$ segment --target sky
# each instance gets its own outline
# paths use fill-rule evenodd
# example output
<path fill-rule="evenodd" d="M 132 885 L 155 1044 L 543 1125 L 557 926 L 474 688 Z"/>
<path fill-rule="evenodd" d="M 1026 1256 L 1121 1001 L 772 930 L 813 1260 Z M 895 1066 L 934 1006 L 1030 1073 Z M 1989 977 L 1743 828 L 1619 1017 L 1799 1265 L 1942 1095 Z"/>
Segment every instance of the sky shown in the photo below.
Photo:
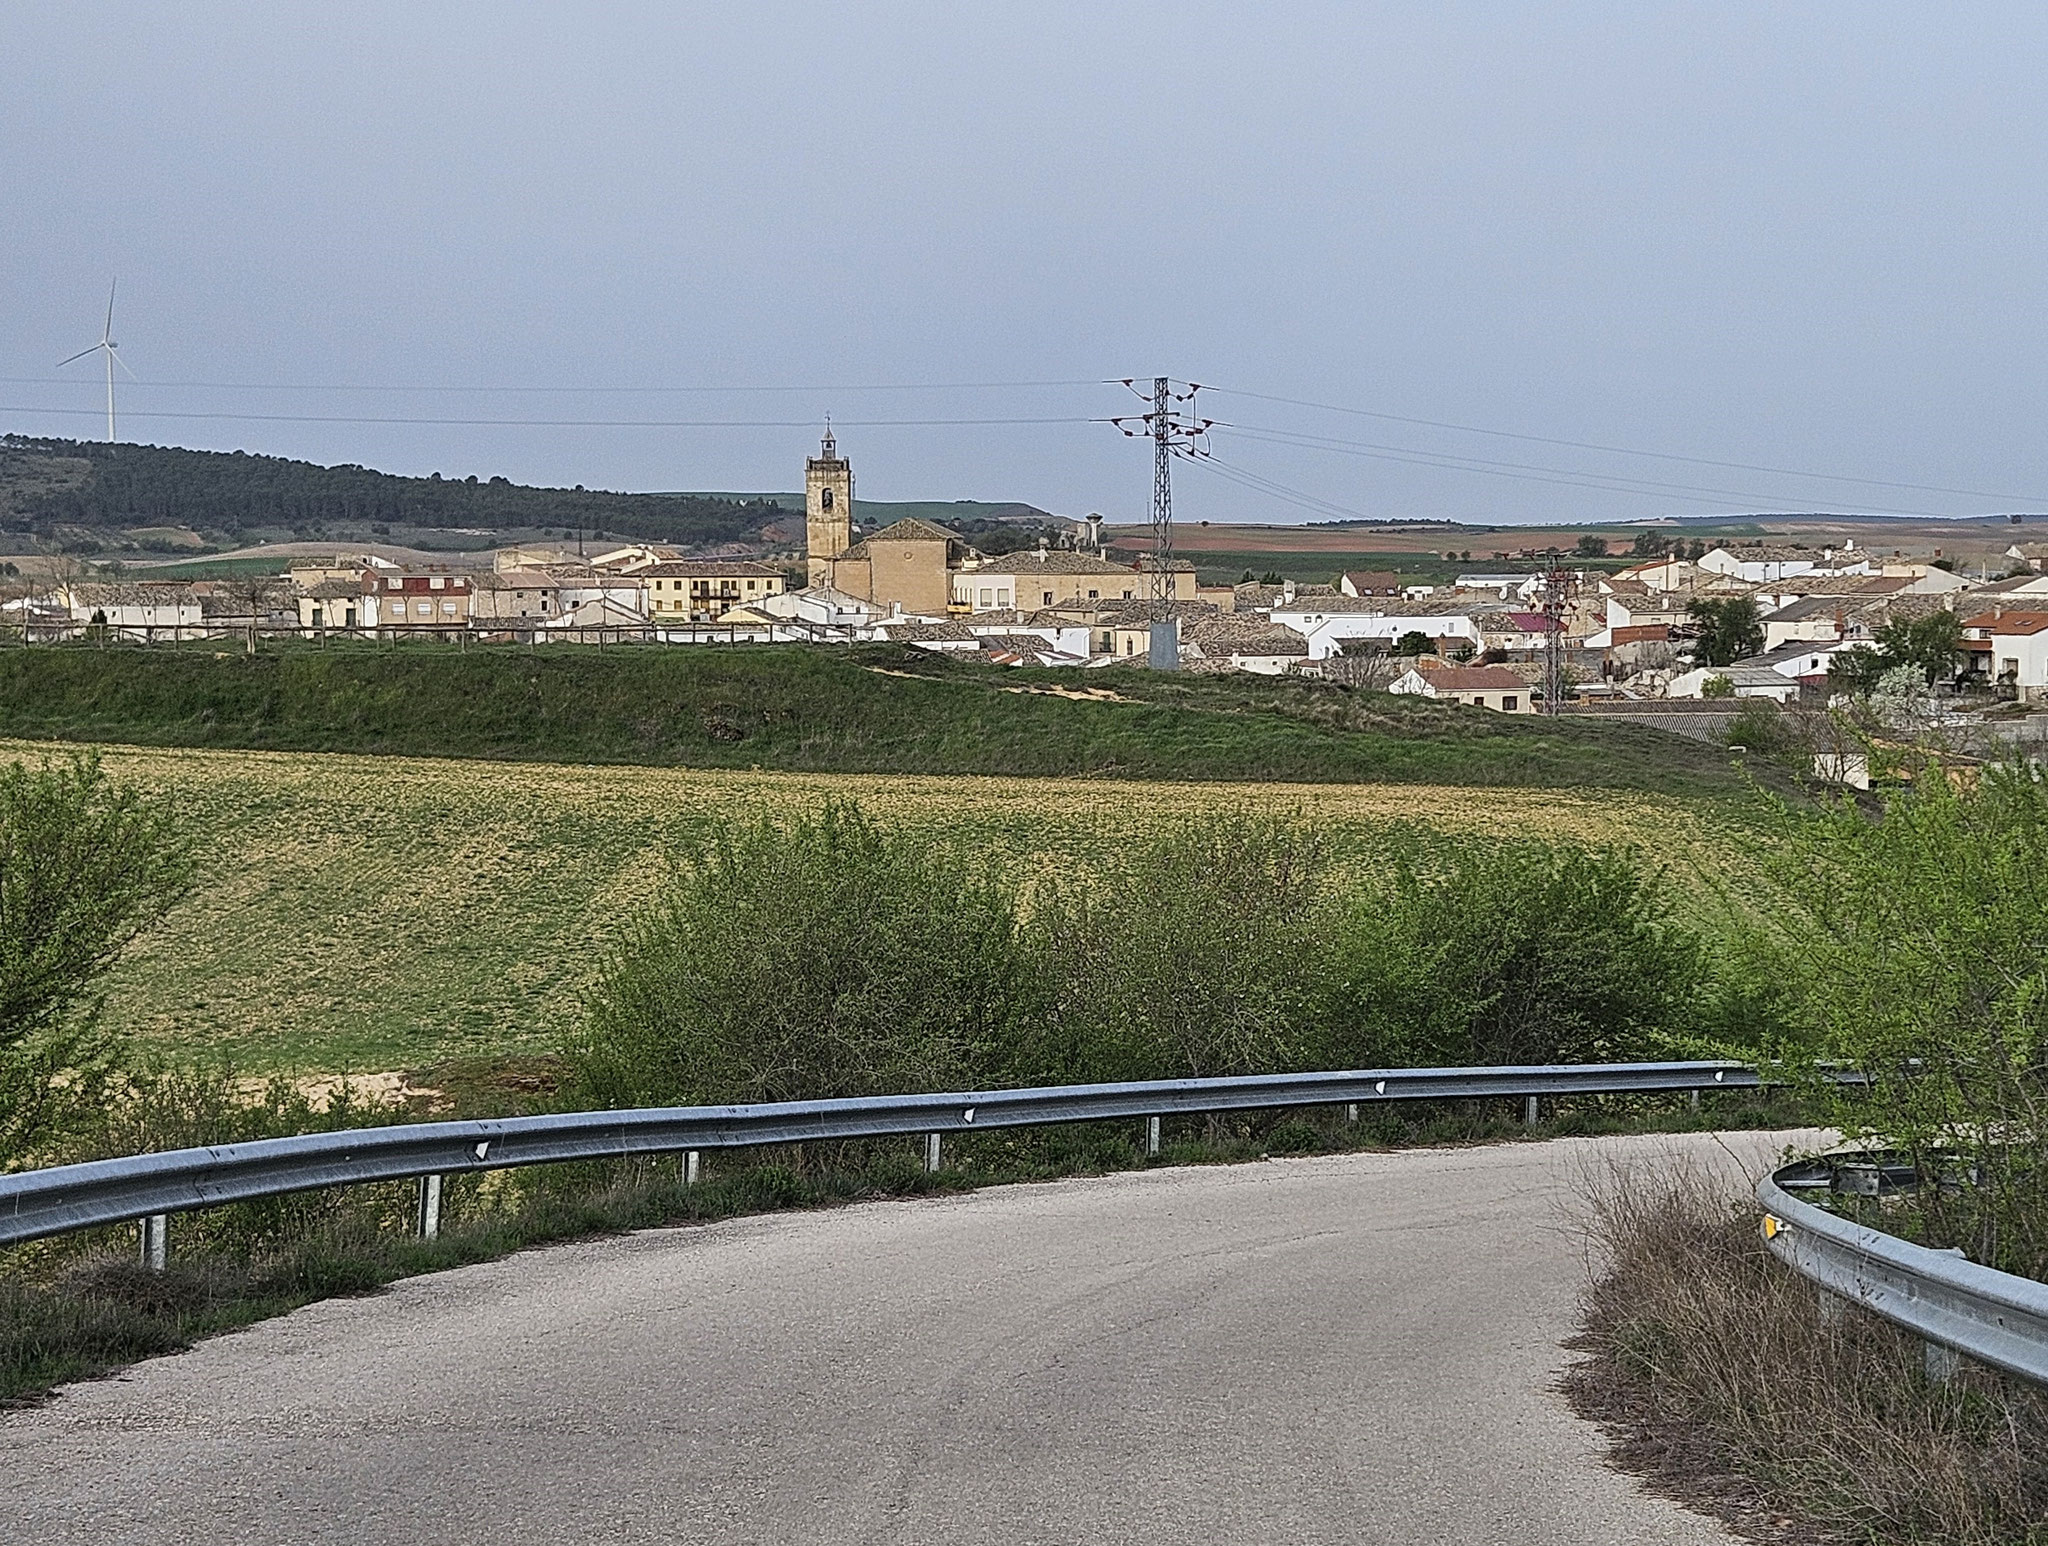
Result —
<path fill-rule="evenodd" d="M 1726 510 L 1861 510 L 1953 515 L 2048 508 L 2048 114 L 2048 7 L 1879 0 L 1208 5 L 654 4 L 9 3 L 0 38 L 0 431 L 103 437 L 100 365 L 57 361 L 96 342 L 115 277 L 121 438 L 426 472 L 630 490 L 792 490 L 828 412 L 867 498 L 1023 500 L 1057 512 L 1143 519 L 1152 490 L 1150 447 L 1103 421 L 1144 409 L 1118 377 L 1200 382 L 1206 457 L 1174 467 L 1176 516 L 1220 521 L 1379 518 L 1601 522 Z"/>

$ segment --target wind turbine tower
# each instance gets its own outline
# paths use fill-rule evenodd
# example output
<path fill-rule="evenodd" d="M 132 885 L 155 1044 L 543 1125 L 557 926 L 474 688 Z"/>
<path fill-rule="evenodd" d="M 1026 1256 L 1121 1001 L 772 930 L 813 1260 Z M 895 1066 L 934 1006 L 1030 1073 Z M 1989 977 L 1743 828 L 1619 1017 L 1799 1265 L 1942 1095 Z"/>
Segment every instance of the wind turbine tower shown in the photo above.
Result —
<path fill-rule="evenodd" d="M 60 362 L 60 368 L 94 353 L 104 354 L 106 382 L 107 440 L 111 443 L 116 440 L 115 388 L 115 375 L 116 365 L 133 380 L 137 379 L 124 362 L 118 360 L 117 345 L 110 335 L 115 295 L 115 282 L 110 282 L 109 304 L 107 310 L 102 339 L 94 345 Z"/>

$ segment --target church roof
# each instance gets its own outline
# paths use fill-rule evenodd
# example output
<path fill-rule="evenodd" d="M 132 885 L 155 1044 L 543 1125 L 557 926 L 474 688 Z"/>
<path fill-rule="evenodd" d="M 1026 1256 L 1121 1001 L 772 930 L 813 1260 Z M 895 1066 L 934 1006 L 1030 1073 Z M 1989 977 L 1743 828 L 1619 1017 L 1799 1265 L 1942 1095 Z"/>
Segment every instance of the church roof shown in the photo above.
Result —
<path fill-rule="evenodd" d="M 865 537 L 862 542 L 877 541 L 935 541 L 952 542 L 964 540 L 956 533 L 930 522 L 913 517 L 901 519 Z"/>
<path fill-rule="evenodd" d="M 861 539 L 836 557 L 843 560 L 865 560 L 870 558 L 869 544 L 876 542 L 938 542 L 948 544 L 949 554 L 953 545 L 967 546 L 964 538 L 936 524 L 912 517 L 900 520 Z"/>

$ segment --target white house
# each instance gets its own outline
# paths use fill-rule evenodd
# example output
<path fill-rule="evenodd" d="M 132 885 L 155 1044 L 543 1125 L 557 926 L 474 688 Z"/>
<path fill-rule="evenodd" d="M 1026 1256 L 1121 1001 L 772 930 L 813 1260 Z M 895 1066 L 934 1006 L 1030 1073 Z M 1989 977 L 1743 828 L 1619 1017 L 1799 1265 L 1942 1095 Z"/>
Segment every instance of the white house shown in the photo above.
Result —
<path fill-rule="evenodd" d="M 1044 612 L 1028 620 L 1014 613 L 973 616 L 960 620 L 974 636 L 985 641 L 1000 638 L 1037 640 L 1061 656 L 1084 661 L 1094 652 L 1092 646 L 1098 629 L 1087 623 L 1067 621 Z"/>
<path fill-rule="evenodd" d="M 1478 614 L 1470 610 L 1437 610 L 1375 598 L 1352 598 L 1324 595 L 1275 604 L 1269 615 L 1271 621 L 1305 637 L 1310 659 L 1323 659 L 1342 653 L 1345 640 L 1366 639 L 1395 643 L 1409 633 L 1420 633 L 1438 644 L 1469 643 L 1475 652 L 1483 646 Z"/>
<path fill-rule="evenodd" d="M 1283 675 L 1309 658 L 1310 643 L 1304 636 L 1282 625 L 1225 615 L 1220 617 L 1190 619 L 1181 628 L 1181 657 L 1184 662 L 1204 662 L 1209 669 L 1233 669 L 1261 675 Z"/>
<path fill-rule="evenodd" d="M 1868 574 L 1873 572 L 1868 554 L 1856 549 L 1852 538 L 1840 550 L 1825 549 L 1818 556 L 1804 550 L 1714 548 L 1697 561 L 1699 569 L 1714 574 L 1732 577 L 1754 585 L 1806 574 Z"/>
<path fill-rule="evenodd" d="M 1423 696 L 1447 702 L 1462 703 L 1508 713 L 1533 713 L 1535 709 L 1531 687 L 1512 672 L 1500 667 L 1417 666 L 1409 668 L 1388 687 L 1390 693 Z"/>
<path fill-rule="evenodd" d="M 1767 697 L 1783 704 L 1797 695 L 1801 678 L 1825 676 L 1835 656 L 1845 647 L 1839 642 L 1790 641 L 1773 650 L 1723 666 L 1701 666 L 1672 679 L 1665 690 L 1669 698 L 1705 698 L 1707 683 L 1718 676 L 1729 680 L 1737 697 Z"/>
<path fill-rule="evenodd" d="M 747 610 L 771 617 L 830 627 L 858 629 L 874 626 L 891 615 L 886 607 L 826 585 L 816 585 L 793 591 L 784 591 L 747 604 Z"/>
<path fill-rule="evenodd" d="M 115 630 L 142 632 L 198 630 L 204 623 L 201 595 L 186 581 L 133 581 L 127 582 L 71 584 L 63 588 L 58 597 L 76 625 L 102 625 Z"/>
<path fill-rule="evenodd" d="M 2048 697 L 2048 612 L 1998 609 L 1963 618 L 1964 648 L 1972 658 L 1973 669 L 1984 672 L 1996 685 L 2012 687 L 2021 702 L 2036 702 Z"/>

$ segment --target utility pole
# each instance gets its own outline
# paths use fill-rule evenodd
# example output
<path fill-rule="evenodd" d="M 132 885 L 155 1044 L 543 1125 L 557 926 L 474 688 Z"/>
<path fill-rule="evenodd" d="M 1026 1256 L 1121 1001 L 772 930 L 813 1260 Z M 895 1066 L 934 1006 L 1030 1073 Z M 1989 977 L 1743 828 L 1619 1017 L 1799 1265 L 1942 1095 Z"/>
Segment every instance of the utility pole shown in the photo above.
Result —
<path fill-rule="evenodd" d="M 1175 393 L 1171 378 L 1154 377 L 1148 413 L 1109 420 L 1129 437 L 1141 433 L 1131 425 L 1139 424 L 1154 444 L 1154 479 L 1152 509 L 1152 567 L 1148 592 L 1150 618 L 1148 664 L 1154 670 L 1173 670 L 1178 668 L 1178 629 L 1174 606 L 1173 543 L 1170 465 L 1175 455 L 1191 455 L 1212 421 L 1197 419 L 1191 410 L 1201 386 L 1190 382 L 1185 393 Z M 1133 379 L 1122 383 L 1144 400 Z M 1177 404 L 1189 405 L 1185 414 Z"/>

